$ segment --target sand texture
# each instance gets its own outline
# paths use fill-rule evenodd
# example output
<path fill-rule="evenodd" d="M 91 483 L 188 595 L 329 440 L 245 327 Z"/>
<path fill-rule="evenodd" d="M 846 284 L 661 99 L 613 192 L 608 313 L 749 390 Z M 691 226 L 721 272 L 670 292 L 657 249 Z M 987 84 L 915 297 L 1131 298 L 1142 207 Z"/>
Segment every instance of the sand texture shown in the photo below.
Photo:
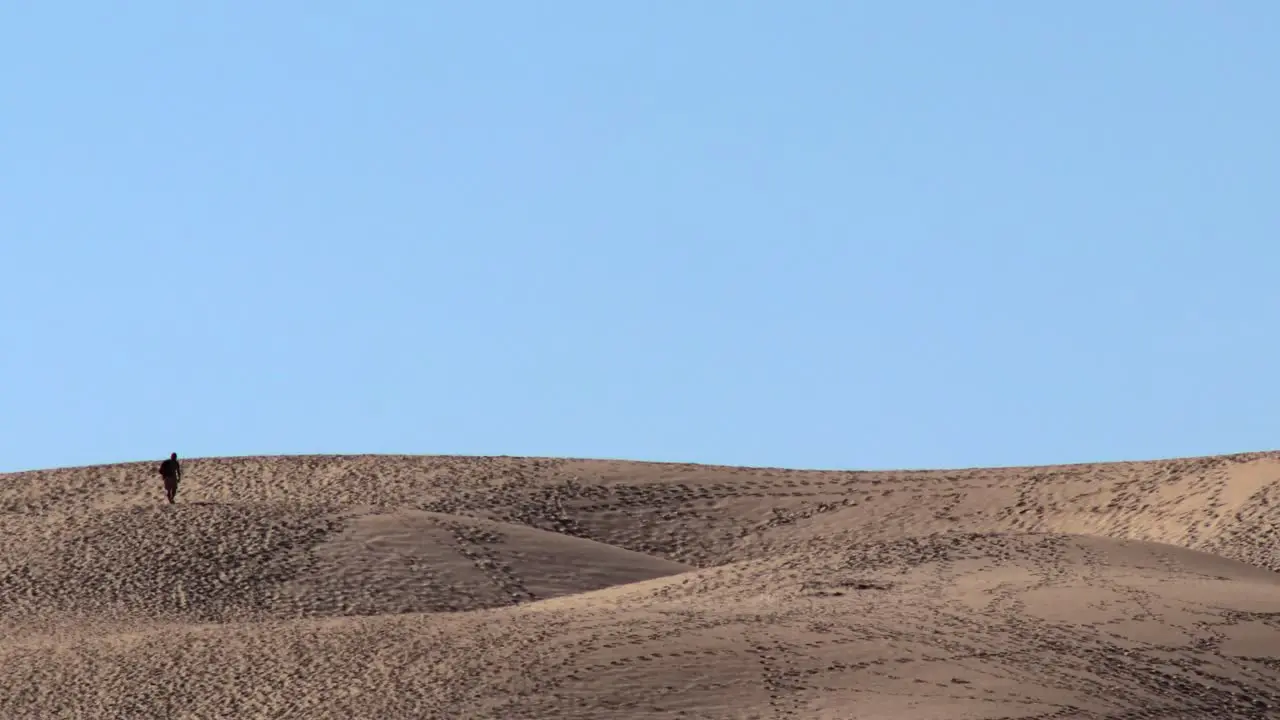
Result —
<path fill-rule="evenodd" d="M 177 505 L 165 504 L 156 461 L 0 475 L 0 720 L 246 718 L 340 719 L 465 718 L 1055 719 L 1280 718 L 1280 454 L 1253 454 L 1162 461 L 949 471 L 833 472 L 562 459 L 383 456 L 300 456 L 187 459 Z"/>

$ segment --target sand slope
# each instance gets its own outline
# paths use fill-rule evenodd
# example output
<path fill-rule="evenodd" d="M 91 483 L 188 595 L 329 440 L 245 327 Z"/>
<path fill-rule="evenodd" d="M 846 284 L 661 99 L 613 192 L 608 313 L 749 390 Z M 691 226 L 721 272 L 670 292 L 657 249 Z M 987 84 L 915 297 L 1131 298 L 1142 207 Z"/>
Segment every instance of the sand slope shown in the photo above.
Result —
<path fill-rule="evenodd" d="M 188 460 L 178 506 L 164 505 L 153 462 L 0 475 L 0 718 L 86 718 L 1187 718 L 1280 717 L 1280 455 L 1256 454 L 1150 462 L 918 472 L 827 472 L 556 459 L 372 456 L 223 458 Z"/>

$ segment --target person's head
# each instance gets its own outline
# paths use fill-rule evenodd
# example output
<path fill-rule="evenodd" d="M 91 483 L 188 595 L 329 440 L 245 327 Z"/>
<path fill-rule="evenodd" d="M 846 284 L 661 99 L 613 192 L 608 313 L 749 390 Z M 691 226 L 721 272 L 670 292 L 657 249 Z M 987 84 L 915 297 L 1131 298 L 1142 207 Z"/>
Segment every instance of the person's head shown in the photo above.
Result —
<path fill-rule="evenodd" d="M 171 453 L 170 459 L 174 459 L 175 460 L 177 459 L 177 455 L 175 451 L 174 453 Z"/>

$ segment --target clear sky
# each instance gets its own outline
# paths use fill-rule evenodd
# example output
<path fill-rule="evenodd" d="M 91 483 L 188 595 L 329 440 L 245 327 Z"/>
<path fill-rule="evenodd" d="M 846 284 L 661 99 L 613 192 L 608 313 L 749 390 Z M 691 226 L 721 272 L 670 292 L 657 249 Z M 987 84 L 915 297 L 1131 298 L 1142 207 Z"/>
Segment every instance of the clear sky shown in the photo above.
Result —
<path fill-rule="evenodd" d="M 186 456 L 313 453 L 443 453 L 600 457 L 826 468 L 960 467 L 1167 457 L 1280 448 L 1280 340 L 1280 3 L 1265 1 L 882 2 L 790 1 L 342 2 L 315 0 L 92 3 L 24 0 L 0 8 L 0 471 Z"/>

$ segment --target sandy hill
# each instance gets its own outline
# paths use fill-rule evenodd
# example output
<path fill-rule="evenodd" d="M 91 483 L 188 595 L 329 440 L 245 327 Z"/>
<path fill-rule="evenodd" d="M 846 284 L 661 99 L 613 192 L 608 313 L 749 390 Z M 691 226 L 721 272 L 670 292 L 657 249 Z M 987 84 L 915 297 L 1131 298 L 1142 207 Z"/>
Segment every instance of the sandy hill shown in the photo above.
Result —
<path fill-rule="evenodd" d="M 934 718 L 1280 718 L 1280 454 L 1258 453 L 1164 461 L 950 471 L 834 472 L 563 459 L 382 456 L 300 456 L 188 459 L 177 505 L 166 505 L 153 462 L 0 474 L 0 718 Z"/>

